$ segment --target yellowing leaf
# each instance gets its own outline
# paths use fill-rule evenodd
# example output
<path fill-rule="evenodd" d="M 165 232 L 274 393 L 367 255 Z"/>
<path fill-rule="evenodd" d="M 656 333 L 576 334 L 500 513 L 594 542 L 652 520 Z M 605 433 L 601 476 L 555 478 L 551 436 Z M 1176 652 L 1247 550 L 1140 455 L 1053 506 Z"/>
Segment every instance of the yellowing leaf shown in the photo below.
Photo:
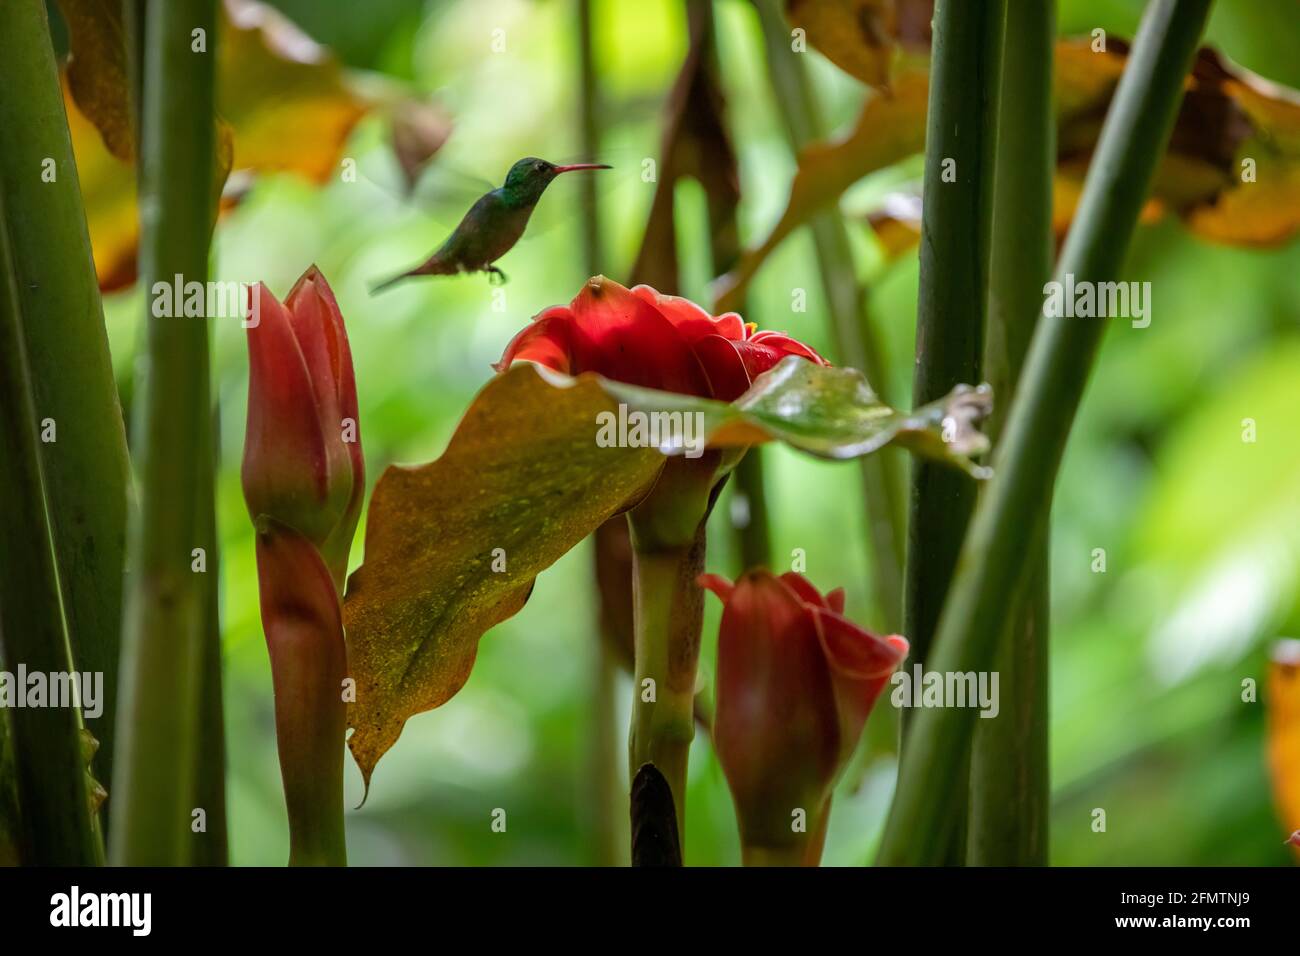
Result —
<path fill-rule="evenodd" d="M 128 90 L 129 85 L 121 0 L 59 0 L 59 6 L 68 29 L 70 53 L 67 68 L 67 80 L 73 99 L 83 114 L 97 127 L 109 152 L 122 161 L 131 161 L 134 151 Z"/>
<path fill-rule="evenodd" d="M 219 51 L 217 100 L 219 113 L 235 128 L 235 169 L 293 171 L 321 183 L 337 170 L 338 155 L 354 125 L 374 105 L 349 86 L 340 64 L 331 54 L 271 7 L 248 0 L 226 0 Z"/>
<path fill-rule="evenodd" d="M 1268 730 L 1268 755 L 1277 811 L 1284 837 L 1300 830 L 1300 641 L 1283 641 L 1275 648 L 1270 666 L 1267 690 Z M 1300 845 L 1292 843 L 1292 849 L 1300 862 Z"/>
<path fill-rule="evenodd" d="M 81 191 L 92 241 L 92 251 L 101 290 L 112 291 L 129 285 L 135 280 L 138 232 L 135 172 L 132 164 L 120 161 L 109 152 L 98 130 L 75 106 L 66 80 L 64 86 L 65 108 Z"/>
<path fill-rule="evenodd" d="M 786 19 L 792 28 L 803 30 L 809 43 L 840 68 L 873 87 L 888 88 L 900 59 L 907 53 L 927 53 L 930 41 L 930 25 L 933 13 L 933 0 L 786 0 Z"/>

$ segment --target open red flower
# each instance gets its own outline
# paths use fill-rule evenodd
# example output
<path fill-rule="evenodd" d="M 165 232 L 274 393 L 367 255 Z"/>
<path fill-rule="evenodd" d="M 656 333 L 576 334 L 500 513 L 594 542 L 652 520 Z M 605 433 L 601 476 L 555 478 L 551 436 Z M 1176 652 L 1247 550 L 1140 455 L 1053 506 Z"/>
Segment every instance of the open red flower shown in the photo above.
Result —
<path fill-rule="evenodd" d="M 732 584 L 717 575 L 701 575 L 700 582 L 724 602 L 717 657 L 716 704 L 713 739 L 736 806 L 745 851 L 780 853 L 794 846 L 810 864 L 819 858 L 832 788 L 856 746 L 872 706 L 909 647 L 907 641 L 896 634 L 880 638 L 843 617 L 844 593 L 838 589 L 823 596 L 800 574 L 752 570 Z M 798 829 L 799 811 L 805 816 L 806 828 Z"/>
<path fill-rule="evenodd" d="M 336 301 L 323 275 L 313 266 L 302 275 L 282 305 L 260 282 L 251 291 L 251 316 L 248 331 L 250 369 L 248 410 L 242 474 L 246 502 L 255 521 L 263 515 L 297 531 L 319 549 L 338 584 L 346 568 L 347 553 L 359 517 L 364 489 L 364 468 L 357 418 L 357 393 L 346 330 Z"/>
<path fill-rule="evenodd" d="M 542 312 L 512 340 L 496 367 L 500 372 L 516 360 L 529 360 L 570 375 L 591 371 L 618 382 L 732 402 L 747 390 L 754 379 L 790 354 L 824 365 L 828 364 L 813 349 L 782 333 L 757 330 L 734 312 L 715 317 L 687 299 L 661 294 L 644 284 L 630 290 L 602 276 L 591 278 L 569 306 L 554 306 Z"/>

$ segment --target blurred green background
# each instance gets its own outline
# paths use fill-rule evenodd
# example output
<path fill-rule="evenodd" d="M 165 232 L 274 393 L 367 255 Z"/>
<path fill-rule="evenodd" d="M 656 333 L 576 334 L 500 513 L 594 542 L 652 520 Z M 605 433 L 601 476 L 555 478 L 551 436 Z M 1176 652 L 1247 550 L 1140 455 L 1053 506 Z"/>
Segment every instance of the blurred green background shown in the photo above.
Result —
<path fill-rule="evenodd" d="M 1268 644 L 1300 628 L 1300 243 L 1262 252 L 1206 245 L 1169 220 L 1138 232 L 1124 278 L 1152 281 L 1154 318 L 1146 330 L 1114 322 L 1069 447 L 1053 515 L 1052 862 L 1059 864 L 1284 864 L 1290 859 L 1271 799 L 1265 757 L 1265 704 L 1241 701 L 1242 679 L 1265 680 Z M 585 277 L 575 192 L 557 190 L 542 201 L 561 222 L 519 245 L 500 263 L 510 278 L 500 312 L 484 276 L 415 281 L 379 298 L 368 295 L 370 283 L 421 260 L 450 228 L 394 196 L 395 166 L 380 120 L 363 121 L 344 151 L 363 175 L 318 189 L 290 176 L 267 176 L 217 229 L 214 278 L 265 282 L 281 297 L 313 261 L 332 283 L 347 321 L 356 368 L 369 484 L 390 464 L 435 458 L 510 337 L 541 308 L 571 299 Z M 598 820 L 591 787 L 593 689 L 597 678 L 596 608 L 588 542 L 541 576 L 525 611 L 487 634 L 467 687 L 444 708 L 414 718 L 377 770 L 366 806 L 348 813 L 349 856 L 353 864 L 583 864 L 596 860 Z M 410 83 L 447 109 L 455 130 L 435 163 L 499 183 L 511 162 L 527 154 L 562 160 L 579 155 L 577 9 L 570 0 L 370 0 L 366 4 L 285 0 L 274 4 L 356 70 L 383 72 Z M 280 866 L 288 854 L 275 745 L 269 667 L 259 622 L 253 540 L 238 481 L 247 385 L 244 334 L 234 319 L 215 328 L 214 376 L 222 417 L 219 495 L 232 861 Z M 595 43 L 610 173 L 601 174 L 606 274 L 626 282 L 655 187 L 640 180 L 641 158 L 659 156 L 663 104 L 688 45 L 682 0 L 594 0 Z M 813 583 L 847 588 L 849 616 L 871 626 L 870 575 L 857 471 L 774 448 L 766 456 L 776 564 L 802 547 Z M 783 206 L 794 165 L 773 110 L 756 15 L 745 0 L 716 4 L 721 63 L 742 174 L 744 240 L 761 239 Z M 1300 88 L 1300 15 L 1289 0 L 1220 0 L 1207 39 L 1237 62 L 1276 81 Z M 834 360 L 812 242 L 800 231 L 781 247 L 753 285 L 748 318 L 806 340 Z M 888 345 L 894 396 L 909 392 L 917 278 L 914 254 L 886 266 L 850 196 L 845 203 L 861 275 L 873 277 L 870 310 Z M 868 862 L 889 802 L 894 770 L 880 725 L 836 798 L 824 862 L 849 866 Z M 686 858 L 696 866 L 740 862 L 727 784 L 703 737 L 692 754 Z M 1064 0 L 1060 30 L 1132 37 L 1142 5 L 1136 0 Z M 701 196 L 687 188 L 678 197 L 685 294 L 707 302 L 708 260 Z M 838 130 L 852 122 L 865 90 L 813 52 L 807 57 L 827 116 Z M 127 397 L 143 299 L 134 289 L 107 299 L 109 332 Z M 709 570 L 737 573 L 726 499 L 712 517 Z M 622 771 L 631 679 L 619 677 L 615 763 Z M 702 680 L 709 683 L 719 607 L 708 599 Z M 348 805 L 361 801 L 360 776 L 348 761 Z M 791 288 L 807 289 L 807 312 L 791 312 Z M 1257 421 L 1258 441 L 1242 442 L 1242 419 Z M 491 831 L 493 809 L 507 810 L 506 833 Z M 1106 810 L 1107 832 L 1092 832 L 1092 810 Z M 489 50 L 495 28 L 505 29 L 505 53 Z M 1093 571 L 1096 548 L 1105 549 L 1105 573 Z M 890 721 L 885 697 L 872 723 Z M 626 830 L 621 800 L 612 816 Z"/>

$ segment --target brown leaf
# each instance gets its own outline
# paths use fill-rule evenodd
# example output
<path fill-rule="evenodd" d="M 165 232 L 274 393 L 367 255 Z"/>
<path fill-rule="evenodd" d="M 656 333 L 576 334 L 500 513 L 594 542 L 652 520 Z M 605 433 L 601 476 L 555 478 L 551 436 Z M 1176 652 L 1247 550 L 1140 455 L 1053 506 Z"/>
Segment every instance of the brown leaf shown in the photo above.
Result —
<path fill-rule="evenodd" d="M 1275 647 L 1270 664 L 1267 691 L 1268 735 L 1268 757 L 1278 818 L 1281 824 L 1280 831 L 1284 837 L 1300 829 L 1300 641 L 1281 641 Z M 1300 845 L 1292 844 L 1292 849 L 1300 862 Z"/>
<path fill-rule="evenodd" d="M 130 162 L 134 155 L 125 36 L 121 0 L 59 0 L 59 6 L 69 33 L 69 57 L 67 65 L 67 82 L 76 105 L 98 130 L 108 151 L 123 162 Z"/>
<path fill-rule="evenodd" d="M 403 174 L 406 189 L 409 194 L 414 188 L 427 164 L 446 142 L 450 135 L 452 126 L 449 116 L 442 110 L 427 102 L 411 99 L 399 103 L 394 109 L 391 121 L 391 134 L 393 151 Z"/>
<path fill-rule="evenodd" d="M 934 0 L 786 0 L 786 20 L 794 28 L 804 30 L 808 42 L 837 66 L 874 88 L 888 89 L 902 58 L 927 54 L 930 43 Z"/>
<path fill-rule="evenodd" d="M 467 680 L 482 633 L 522 609 L 537 575 L 613 515 L 627 508 L 647 491 L 665 462 L 655 449 L 600 448 L 595 441 L 597 414 L 618 407 L 594 377 L 585 375 L 563 389 L 545 381 L 531 365 L 522 364 L 493 379 L 475 399 L 441 459 L 417 468 L 390 467 L 379 480 L 369 506 L 364 564 L 350 577 L 344 609 L 350 670 L 357 683 L 357 698 L 349 713 L 351 751 L 368 782 L 377 760 L 396 741 L 407 718 L 445 703 Z M 505 561 L 505 572 L 493 571 L 494 557 Z"/>
<path fill-rule="evenodd" d="M 726 254 L 728 261 L 714 264 L 728 269 L 740 245 L 734 216 L 740 197 L 736 156 L 724 123 L 724 97 L 714 61 L 709 54 L 713 29 L 711 10 L 707 4 L 691 4 L 689 11 L 690 48 L 669 97 L 662 145 L 659 176 L 641 246 L 632 271 L 632 284 L 648 284 L 664 293 L 679 294 L 679 284 L 674 205 L 677 182 L 688 176 L 699 181 L 707 197 L 712 250 Z"/>

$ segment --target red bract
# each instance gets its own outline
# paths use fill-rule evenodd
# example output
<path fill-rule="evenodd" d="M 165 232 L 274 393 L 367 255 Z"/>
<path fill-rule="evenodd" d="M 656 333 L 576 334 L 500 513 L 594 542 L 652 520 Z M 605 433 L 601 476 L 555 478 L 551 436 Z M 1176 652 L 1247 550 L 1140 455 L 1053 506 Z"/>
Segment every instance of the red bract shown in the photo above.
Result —
<path fill-rule="evenodd" d="M 872 706 L 909 647 L 901 636 L 879 637 L 843 617 L 844 593 L 837 589 L 823 597 L 805 578 L 792 572 L 777 576 L 763 570 L 749 571 L 733 584 L 715 575 L 701 575 L 700 582 L 724 601 L 718 649 L 714 744 L 736 804 L 743 844 L 748 851 L 772 852 L 793 846 L 806 853 L 803 862 L 817 862 L 832 788 L 855 748 Z M 797 830 L 798 812 L 803 811 L 807 832 Z"/>
<path fill-rule="evenodd" d="M 781 333 L 757 330 L 732 312 L 715 318 L 689 300 L 661 294 L 644 284 L 630 290 L 603 277 L 594 277 L 568 306 L 555 306 L 542 312 L 511 341 L 496 369 L 503 370 L 516 360 L 530 360 L 567 374 L 594 372 L 610 379 L 634 385 L 728 401 L 736 399 L 747 390 L 754 379 L 789 355 L 797 355 L 823 365 L 827 364 L 813 349 Z"/>
<path fill-rule="evenodd" d="M 364 468 L 357 421 L 357 395 L 345 326 L 331 289 L 314 265 L 299 279 L 282 306 L 260 282 L 251 292 L 251 321 L 248 330 L 250 369 L 248 412 L 242 475 L 245 497 L 252 517 L 268 516 L 297 531 L 318 548 L 339 586 L 346 568 L 347 552 L 359 517 L 364 487 Z"/>

